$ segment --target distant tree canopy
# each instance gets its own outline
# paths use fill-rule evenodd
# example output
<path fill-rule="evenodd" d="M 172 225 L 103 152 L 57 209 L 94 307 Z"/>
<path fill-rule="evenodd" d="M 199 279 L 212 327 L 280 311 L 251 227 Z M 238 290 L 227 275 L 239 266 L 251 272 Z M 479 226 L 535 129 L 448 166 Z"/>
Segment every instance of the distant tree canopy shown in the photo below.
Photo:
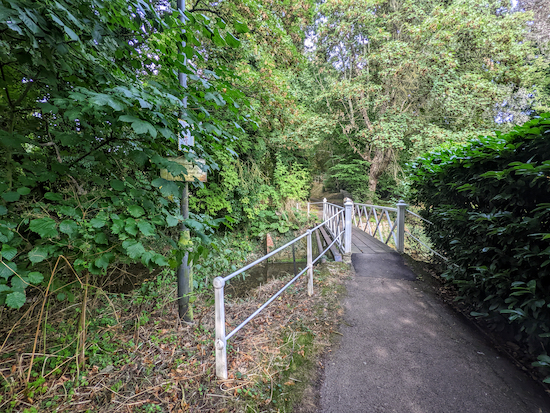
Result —
<path fill-rule="evenodd" d="M 507 8 L 508 2 L 497 0 L 481 2 L 469 0 L 440 1 L 328 0 L 320 5 L 315 28 L 313 62 L 318 68 L 314 73 L 318 107 L 336 126 L 335 136 L 339 146 L 345 142 L 350 149 L 368 163 L 369 189 L 374 194 L 379 180 L 392 164 L 402 159 L 404 152 L 406 158 L 444 142 L 461 141 L 469 135 L 499 127 L 494 121 L 500 116 L 506 122 L 511 120 L 509 113 L 514 110 L 514 123 L 529 119 L 514 102 L 513 94 L 525 85 L 526 59 L 532 51 L 526 37 L 528 13 L 512 13 Z"/>

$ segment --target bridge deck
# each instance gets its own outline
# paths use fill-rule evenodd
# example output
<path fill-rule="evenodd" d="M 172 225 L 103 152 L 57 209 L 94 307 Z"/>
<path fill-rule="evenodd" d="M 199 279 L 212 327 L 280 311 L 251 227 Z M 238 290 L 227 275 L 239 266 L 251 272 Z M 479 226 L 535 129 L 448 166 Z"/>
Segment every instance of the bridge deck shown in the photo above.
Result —
<path fill-rule="evenodd" d="M 395 250 L 390 247 L 379 240 L 371 236 L 360 229 L 354 226 L 352 230 L 352 253 L 357 254 L 375 254 L 380 253 L 395 252 Z"/>

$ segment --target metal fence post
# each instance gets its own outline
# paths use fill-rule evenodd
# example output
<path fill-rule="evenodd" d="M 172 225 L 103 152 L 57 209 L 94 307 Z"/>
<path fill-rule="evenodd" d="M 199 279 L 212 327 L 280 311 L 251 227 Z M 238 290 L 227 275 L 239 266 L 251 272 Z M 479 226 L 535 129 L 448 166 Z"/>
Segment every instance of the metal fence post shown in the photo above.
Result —
<path fill-rule="evenodd" d="M 352 217 L 354 202 L 349 198 L 347 198 L 344 203 L 345 211 L 345 227 L 344 246 L 344 250 L 346 254 L 351 253 L 352 247 Z"/>
<path fill-rule="evenodd" d="M 397 206 L 397 243 L 396 248 L 399 253 L 404 253 L 405 228 L 405 217 L 407 204 L 403 200 L 399 200 L 396 206 Z"/>
<path fill-rule="evenodd" d="M 215 347 L 216 369 L 216 376 L 223 379 L 228 379 L 227 364 L 226 340 L 225 329 L 225 316 L 224 293 L 224 287 L 225 283 L 224 279 L 220 277 L 216 277 L 213 281 L 215 292 Z"/>
<path fill-rule="evenodd" d="M 327 198 L 323 198 L 323 222 L 326 221 L 327 217 L 326 218 L 327 213 L 326 215 L 326 210 L 327 204 L 326 206 L 327 200 Z"/>
<path fill-rule="evenodd" d="M 307 265 L 308 271 L 307 269 L 308 279 L 308 295 L 311 296 L 313 295 L 313 267 L 312 260 L 313 262 L 312 255 L 312 231 L 308 229 L 306 238 L 307 242 Z"/>
<path fill-rule="evenodd" d="M 310 210 L 310 203 L 308 200 L 307 205 L 307 216 L 309 220 Z"/>

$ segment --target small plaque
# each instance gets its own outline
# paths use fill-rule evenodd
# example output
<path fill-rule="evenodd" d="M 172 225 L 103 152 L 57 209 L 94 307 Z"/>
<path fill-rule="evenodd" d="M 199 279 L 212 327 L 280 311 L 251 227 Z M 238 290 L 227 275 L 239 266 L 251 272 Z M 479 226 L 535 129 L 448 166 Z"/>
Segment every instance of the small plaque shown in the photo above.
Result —
<path fill-rule="evenodd" d="M 201 182 L 207 182 L 207 173 L 200 168 L 200 166 L 189 161 L 184 157 L 170 157 L 169 160 L 177 163 L 186 168 L 187 174 L 183 175 L 179 175 L 175 177 L 169 172 L 165 169 L 161 169 L 160 174 L 161 178 L 172 181 L 181 181 L 194 182 L 195 178 Z M 197 164 L 205 164 L 205 161 L 202 159 L 197 159 Z"/>

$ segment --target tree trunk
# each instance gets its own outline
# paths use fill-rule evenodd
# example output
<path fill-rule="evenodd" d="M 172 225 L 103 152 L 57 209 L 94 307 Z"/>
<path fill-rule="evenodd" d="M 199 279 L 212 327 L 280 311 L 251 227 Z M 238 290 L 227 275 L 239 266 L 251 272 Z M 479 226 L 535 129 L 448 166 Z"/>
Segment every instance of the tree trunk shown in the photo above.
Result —
<path fill-rule="evenodd" d="M 379 178 L 386 169 L 390 162 L 392 157 L 392 149 L 376 149 L 374 157 L 372 158 L 369 173 L 369 190 L 374 194 L 376 190 L 377 185 Z"/>

